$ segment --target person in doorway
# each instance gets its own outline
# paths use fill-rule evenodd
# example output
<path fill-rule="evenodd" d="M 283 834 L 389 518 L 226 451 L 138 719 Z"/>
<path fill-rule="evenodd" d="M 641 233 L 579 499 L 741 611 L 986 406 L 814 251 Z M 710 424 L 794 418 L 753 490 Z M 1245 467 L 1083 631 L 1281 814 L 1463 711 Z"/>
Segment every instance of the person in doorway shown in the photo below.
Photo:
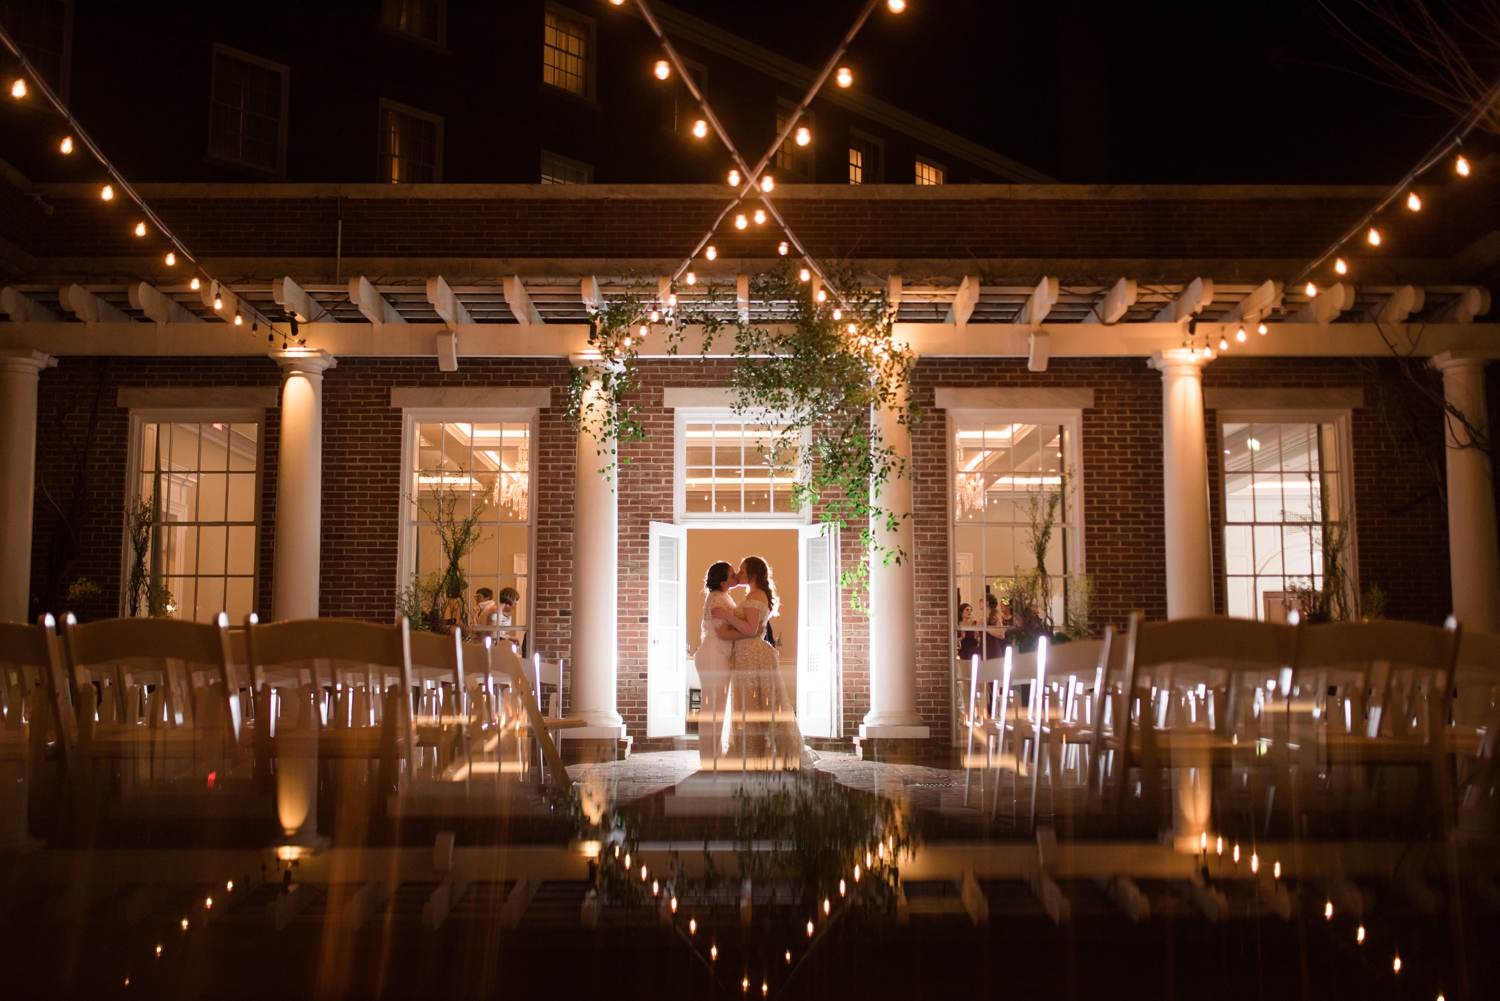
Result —
<path fill-rule="evenodd" d="M 993 593 L 987 593 L 985 599 L 987 608 L 983 641 L 983 656 L 985 660 L 1003 657 L 1006 642 L 1005 635 L 1005 624 L 1002 618 L 999 600 Z"/>
<path fill-rule="evenodd" d="M 752 555 L 741 562 L 735 579 L 750 589 L 740 606 L 743 619 L 721 608 L 711 613 L 738 631 L 742 637 L 734 643 L 725 713 L 726 725 L 720 741 L 721 753 L 728 757 L 755 758 L 761 767 L 799 768 L 803 758 L 802 738 L 795 717 L 795 710 L 781 676 L 776 649 L 763 638 L 766 625 L 776 613 L 778 605 L 770 569 L 764 560 Z"/>
<path fill-rule="evenodd" d="M 735 642 L 742 634 L 728 622 L 716 616 L 719 611 L 727 611 L 730 616 L 743 615 L 729 591 L 738 584 L 738 576 L 729 562 L 718 561 L 711 565 L 706 574 L 704 584 L 705 595 L 700 628 L 700 642 L 694 657 L 702 693 L 699 727 L 701 747 L 709 747 L 708 742 L 719 738 L 714 726 L 721 725 L 724 717 L 724 701 L 727 691 Z"/>
<path fill-rule="evenodd" d="M 965 602 L 959 606 L 958 657 L 962 660 L 967 661 L 980 651 L 978 624 L 974 618 L 972 604 Z"/>
<path fill-rule="evenodd" d="M 475 621 L 477 630 L 482 633 L 491 633 L 498 622 L 498 606 L 494 599 L 494 592 L 489 587 L 481 587 L 475 591 L 476 607 Z"/>

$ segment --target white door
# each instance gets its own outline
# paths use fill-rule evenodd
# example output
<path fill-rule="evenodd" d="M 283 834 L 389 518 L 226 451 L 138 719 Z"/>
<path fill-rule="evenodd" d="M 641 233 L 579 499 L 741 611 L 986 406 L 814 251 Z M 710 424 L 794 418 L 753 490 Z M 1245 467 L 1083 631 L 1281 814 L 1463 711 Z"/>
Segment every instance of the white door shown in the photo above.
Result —
<path fill-rule="evenodd" d="M 649 636 L 647 684 L 647 735 L 652 738 L 685 734 L 687 713 L 686 636 L 684 617 L 684 579 L 686 575 L 686 542 L 684 526 L 651 522 L 649 539 L 649 596 L 648 600 Z"/>
<path fill-rule="evenodd" d="M 799 528 L 800 537 L 797 683 L 798 725 L 805 736 L 838 737 L 842 735 L 838 612 L 837 529 L 831 526 L 814 525 Z"/>

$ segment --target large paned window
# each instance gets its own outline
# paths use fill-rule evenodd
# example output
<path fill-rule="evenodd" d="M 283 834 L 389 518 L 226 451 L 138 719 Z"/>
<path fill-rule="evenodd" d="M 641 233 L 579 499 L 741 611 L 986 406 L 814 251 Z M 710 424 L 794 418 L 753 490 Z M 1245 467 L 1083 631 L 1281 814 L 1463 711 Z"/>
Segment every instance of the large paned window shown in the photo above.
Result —
<path fill-rule="evenodd" d="M 533 528 L 535 523 L 533 462 L 534 416 L 524 412 L 452 415 L 407 412 L 406 495 L 403 502 L 401 588 L 410 588 L 414 576 L 420 580 L 439 619 L 459 621 L 471 629 L 492 625 L 518 642 L 523 641 L 531 623 Z M 485 588 L 499 604 L 508 588 L 515 591 L 514 608 L 496 621 L 482 622 L 479 611 Z M 454 546 L 466 532 L 472 546 Z"/>
<path fill-rule="evenodd" d="M 797 126 L 777 150 L 775 161 L 776 166 L 807 180 L 812 180 L 814 176 L 814 154 L 816 132 L 812 113 L 806 110 L 798 120 Z M 776 130 L 779 136 L 795 108 L 790 105 L 784 105 L 777 109 Z M 797 132 L 803 128 L 808 129 L 812 139 L 805 145 L 799 145 L 796 140 Z"/>
<path fill-rule="evenodd" d="M 122 614 L 155 615 L 209 622 L 222 610 L 237 624 L 254 609 L 259 543 L 262 416 L 225 414 L 222 418 L 137 418 L 133 423 L 133 504 L 127 515 Z"/>
<path fill-rule="evenodd" d="M 581 97 L 592 97 L 592 51 L 593 25 L 591 21 L 566 9 L 548 4 L 544 15 L 543 82 Z"/>
<path fill-rule="evenodd" d="M 806 513 L 792 507 L 792 495 L 798 472 L 797 447 L 786 440 L 780 426 L 750 422 L 730 412 L 678 411 L 679 510 L 685 520 L 744 519 L 803 520 Z"/>
<path fill-rule="evenodd" d="M 268 171 L 284 173 L 289 69 L 285 66 L 216 44 L 214 52 L 209 153 L 215 158 Z"/>
<path fill-rule="evenodd" d="M 379 181 L 393 183 L 436 183 L 441 181 L 443 123 L 441 118 L 394 102 L 382 100 L 380 108 L 379 163 Z"/>
<path fill-rule="evenodd" d="M 1227 611 L 1230 616 L 1282 622 L 1297 603 L 1294 591 L 1301 588 L 1321 589 L 1332 562 L 1337 558 L 1352 589 L 1355 564 L 1347 498 L 1348 473 L 1343 444 L 1344 421 L 1337 419 L 1286 420 L 1284 415 L 1270 415 L 1264 421 L 1252 415 L 1220 414 L 1223 483 L 1223 513 Z"/>
<path fill-rule="evenodd" d="M 946 168 L 934 161 L 919 157 L 915 160 L 915 184 L 919 186 L 932 186 L 943 185 L 946 181 Z"/>
<path fill-rule="evenodd" d="M 593 181 L 593 166 L 543 149 L 540 154 L 540 184 L 587 184 Z"/>
<path fill-rule="evenodd" d="M 382 24 L 389 29 L 438 47 L 444 46 L 446 34 L 446 0 L 384 0 L 382 11 Z"/>
<path fill-rule="evenodd" d="M 1001 635 L 1015 614 L 1006 599 L 1018 569 L 1030 571 L 1038 567 L 1031 540 L 1049 505 L 1054 503 L 1051 536 L 1043 555 L 1043 565 L 1051 580 L 1051 611 L 1054 622 L 1063 623 L 1066 604 L 1066 575 L 1081 569 L 1076 417 L 955 411 L 950 413 L 953 472 L 952 543 L 957 647 L 966 651 L 986 633 Z"/>
<path fill-rule="evenodd" d="M 883 142 L 877 138 L 863 134 L 855 130 L 851 130 L 849 148 L 849 184 L 869 184 L 882 183 L 884 179 L 883 166 L 884 153 Z"/>

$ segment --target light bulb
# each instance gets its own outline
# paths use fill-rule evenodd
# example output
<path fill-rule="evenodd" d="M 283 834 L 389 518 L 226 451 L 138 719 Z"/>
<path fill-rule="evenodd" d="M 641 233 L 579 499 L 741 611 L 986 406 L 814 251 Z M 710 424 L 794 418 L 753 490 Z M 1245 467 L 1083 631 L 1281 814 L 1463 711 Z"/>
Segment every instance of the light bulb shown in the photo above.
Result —
<path fill-rule="evenodd" d="M 836 81 L 838 86 L 846 88 L 852 84 L 853 78 L 851 70 L 847 67 L 840 67 L 836 72 Z"/>
<path fill-rule="evenodd" d="M 659 895 L 659 881 L 653 879 L 652 884 L 652 895 L 655 896 Z"/>
<path fill-rule="evenodd" d="M 823 911 L 825 916 L 829 914 L 831 910 L 831 902 L 827 897 L 823 902 Z"/>
<path fill-rule="evenodd" d="M 897 13 L 904 11 L 906 4 L 905 0 L 887 0 L 887 5 L 890 11 Z"/>
<path fill-rule="evenodd" d="M 1318 293 L 1317 287 L 1313 282 L 1308 282 L 1305 287 L 1305 293 L 1308 298 L 1314 298 Z"/>
<path fill-rule="evenodd" d="M 1258 853 L 1252 853 L 1250 867 L 1252 874 L 1257 874 L 1259 867 Z"/>
<path fill-rule="evenodd" d="M 213 905 L 213 900 L 210 896 L 205 899 L 205 909 L 211 909 Z"/>
<path fill-rule="evenodd" d="M 859 882 L 861 873 L 861 867 L 857 862 L 853 871 L 853 876 L 855 883 Z"/>
<path fill-rule="evenodd" d="M 213 308 L 218 311 L 223 309 L 223 302 L 222 297 L 216 295 L 213 302 Z"/>
<path fill-rule="evenodd" d="M 1364 926 L 1360 925 L 1357 929 L 1356 934 L 1356 939 L 1357 943 L 1361 943 L 1365 940 L 1366 934 Z"/>
<path fill-rule="evenodd" d="M 778 247 L 778 253 L 782 256 L 788 255 L 789 247 L 787 241 L 781 241 Z"/>
<path fill-rule="evenodd" d="M 1325 903 L 1324 914 L 1325 919 L 1331 920 L 1333 916 L 1334 910 L 1331 900 Z"/>
<path fill-rule="evenodd" d="M 768 984 L 764 981 L 761 987 L 763 996 L 766 996 L 768 993 Z"/>
<path fill-rule="evenodd" d="M 60 152 L 66 155 L 73 151 L 74 145 L 72 137 L 70 136 L 62 138 L 59 146 Z"/>
<path fill-rule="evenodd" d="M 226 892 L 232 892 L 234 888 L 234 884 L 232 880 L 226 881 Z"/>
<path fill-rule="evenodd" d="M 1421 210 L 1422 202 L 1417 193 L 1413 191 L 1409 193 L 1406 202 L 1408 209 L 1415 212 Z"/>
<path fill-rule="evenodd" d="M 1241 856 L 1240 847 L 1237 843 L 1233 845 L 1232 852 L 1232 859 L 1236 866 L 1239 862 Z"/>
<path fill-rule="evenodd" d="M 737 169 L 731 169 L 728 175 L 728 182 L 730 186 L 737 187 L 741 184 L 741 175 Z"/>
<path fill-rule="evenodd" d="M 1281 875 L 1281 864 L 1278 860 L 1273 863 L 1273 878 L 1280 880 Z"/>
<path fill-rule="evenodd" d="M 1236 338 L 1237 341 L 1242 343 L 1246 341 L 1246 333 L 1242 325 L 1237 331 Z"/>
<path fill-rule="evenodd" d="M 102 188 L 100 194 L 101 200 L 108 201 L 113 199 L 114 193 L 112 186 L 106 183 Z"/>
<path fill-rule="evenodd" d="M 196 277 L 191 278 L 189 283 L 190 289 L 196 291 L 200 289 L 201 285 L 200 280 Z M 232 883 L 230 887 L 232 890 Z"/>
<path fill-rule="evenodd" d="M 1221 351 L 1227 351 L 1229 346 L 1226 338 L 1222 337 L 1221 338 L 1219 346 Z"/>
<path fill-rule="evenodd" d="M 1206 852 L 1207 846 L 1207 836 L 1206 832 L 1200 832 L 1200 852 Z"/>
<path fill-rule="evenodd" d="M 664 81 L 670 76 L 671 70 L 670 64 L 666 59 L 656 61 L 654 68 L 654 73 L 657 78 Z"/>
<path fill-rule="evenodd" d="M 165 264 L 169 267 L 175 266 L 176 262 L 175 253 L 169 251 L 165 257 Z"/>
<path fill-rule="evenodd" d="M 809 920 L 806 925 L 806 929 L 807 935 L 810 938 L 814 935 L 814 925 L 813 921 Z"/>
<path fill-rule="evenodd" d="M 13 83 L 10 92 L 12 97 L 18 99 L 24 98 L 27 93 L 27 84 L 23 78 L 17 78 Z"/>
<path fill-rule="evenodd" d="M 235 314 L 233 319 L 234 325 L 239 326 L 243 326 L 243 318 L 240 312 L 237 310 Z"/>
<path fill-rule="evenodd" d="M 712 945 L 710 951 L 710 959 L 716 960 L 718 951 L 716 945 Z"/>
<path fill-rule="evenodd" d="M 145 222 L 138 222 L 134 229 L 134 234 L 138 237 L 144 237 L 147 233 Z"/>
<path fill-rule="evenodd" d="M 670 908 L 672 913 L 675 914 L 677 910 L 678 904 L 677 898 L 674 896 L 670 898 Z"/>
<path fill-rule="evenodd" d="M 690 271 L 685 274 L 686 283 L 693 286 L 696 282 L 696 277 L 694 272 Z"/>
<path fill-rule="evenodd" d="M 1222 856 L 1224 847 L 1223 840 L 1221 836 L 1216 838 L 1216 853 L 1218 856 Z"/>
<path fill-rule="evenodd" d="M 819 289 L 817 292 L 815 297 L 817 302 L 821 303 L 826 301 L 827 295 L 825 290 Z"/>
<path fill-rule="evenodd" d="M 1402 961 L 1398 954 L 1393 959 L 1392 968 L 1394 973 L 1400 973 L 1402 966 Z"/>
<path fill-rule="evenodd" d="M 847 328 L 848 331 L 851 335 L 856 333 L 856 324 L 850 323 Z M 856 865 L 855 876 L 856 883 L 859 878 L 859 869 Z"/>
<path fill-rule="evenodd" d="M 697 924 L 695 918 L 691 918 L 689 924 L 689 931 L 691 935 L 696 933 Z"/>
<path fill-rule="evenodd" d="M 162 954 L 162 947 L 159 943 L 155 948 L 155 955 L 159 958 Z"/>
<path fill-rule="evenodd" d="M 789 949 L 785 953 L 785 960 L 789 965 L 792 960 L 792 955 Z"/>
<path fill-rule="evenodd" d="M 1337 258 L 1335 264 L 1335 272 L 1342 275 L 1347 274 L 1348 266 L 1346 262 L 1343 258 Z"/>
<path fill-rule="evenodd" d="M 650 322 L 658 322 L 660 319 L 660 314 L 659 310 L 653 309 L 649 314 L 649 318 Z"/>
<path fill-rule="evenodd" d="M 1265 335 L 1268 333 L 1268 327 L 1264 322 L 1260 322 L 1257 327 L 1258 334 Z M 1220 853 L 1222 854 L 1222 848 Z"/>
<path fill-rule="evenodd" d="M 648 871 L 647 866 L 643 865 L 641 868 L 641 881 L 644 882 L 646 881 L 648 875 Z"/>
<path fill-rule="evenodd" d="M 811 141 L 811 135 L 810 131 L 807 127 L 803 126 L 796 129 L 795 136 L 795 141 L 798 146 L 807 146 Z"/>
<path fill-rule="evenodd" d="M 761 181 L 761 187 L 763 191 L 769 193 L 774 189 L 775 183 L 773 177 L 770 175 L 765 175 Z"/>
<path fill-rule="evenodd" d="M 748 991 L 749 983 L 748 978 L 742 978 L 742 990 Z"/>
<path fill-rule="evenodd" d="M 668 308 L 674 308 L 677 306 L 677 297 L 675 293 L 670 293 L 668 297 Z"/>
<path fill-rule="evenodd" d="M 842 319 L 842 310 L 839 308 L 835 308 L 832 313 L 832 318 L 837 321 Z"/>
<path fill-rule="evenodd" d="M 839 885 L 839 892 L 841 897 L 846 896 L 846 882 L 841 878 Z"/>
<path fill-rule="evenodd" d="M 736 228 L 742 230 L 746 228 L 748 224 L 747 217 L 742 213 L 736 215 L 735 222 Z"/>
<path fill-rule="evenodd" d="M 716 260 L 717 252 L 714 246 L 710 245 L 706 249 L 705 257 L 710 261 Z"/>
<path fill-rule="evenodd" d="M 623 5 L 624 0 L 610 0 L 610 4 L 618 6 Z"/>
<path fill-rule="evenodd" d="M 189 925 L 189 921 L 187 917 L 183 917 L 180 922 L 181 929 L 185 931 Z"/>
<path fill-rule="evenodd" d="M 811 273 L 808 268 L 802 268 L 799 272 L 799 280 L 805 282 L 810 281 Z"/>
<path fill-rule="evenodd" d="M 639 336 L 644 340 L 649 334 L 649 327 L 643 323 L 639 328 Z M 626 346 L 628 347 L 631 340 L 627 337 L 626 340 Z"/>
<path fill-rule="evenodd" d="M 1464 156 L 1460 155 L 1456 158 L 1455 165 L 1455 170 L 1458 175 L 1465 177 L 1470 176 L 1470 165 L 1468 160 Z"/>
<path fill-rule="evenodd" d="M 756 209 L 753 214 L 754 222 L 758 225 L 764 224 L 767 215 L 763 209 Z"/>
<path fill-rule="evenodd" d="M 703 138 L 707 135 L 708 127 L 705 120 L 700 119 L 695 121 L 692 127 L 692 134 L 698 138 Z"/>
<path fill-rule="evenodd" d="M 1371 227 L 1366 236 L 1367 242 L 1373 246 L 1379 246 L 1381 242 L 1381 236 L 1377 228 Z"/>

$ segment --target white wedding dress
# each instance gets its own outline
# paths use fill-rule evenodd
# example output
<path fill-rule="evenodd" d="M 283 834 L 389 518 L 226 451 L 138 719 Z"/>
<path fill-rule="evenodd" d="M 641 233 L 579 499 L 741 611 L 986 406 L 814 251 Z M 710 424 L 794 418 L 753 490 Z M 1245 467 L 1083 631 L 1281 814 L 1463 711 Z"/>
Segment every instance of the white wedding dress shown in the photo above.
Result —
<path fill-rule="evenodd" d="M 728 766 L 734 767 L 735 759 L 741 759 L 748 765 L 753 758 L 757 769 L 795 769 L 801 767 L 804 758 L 802 738 L 795 716 L 795 707 L 789 697 L 781 675 L 777 651 L 759 635 L 734 641 L 719 753 L 729 759 Z M 766 602 L 748 598 L 740 607 L 758 609 L 763 630 L 770 613 Z"/>

